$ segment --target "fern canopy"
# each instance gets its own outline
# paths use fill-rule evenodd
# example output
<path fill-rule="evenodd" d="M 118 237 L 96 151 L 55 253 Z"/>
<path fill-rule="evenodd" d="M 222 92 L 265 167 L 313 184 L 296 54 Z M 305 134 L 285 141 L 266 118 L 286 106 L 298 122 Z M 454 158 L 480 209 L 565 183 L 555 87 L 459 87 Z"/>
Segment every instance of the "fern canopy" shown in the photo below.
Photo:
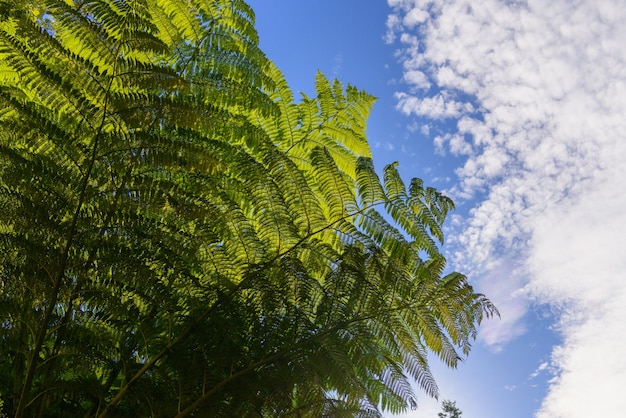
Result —
<path fill-rule="evenodd" d="M 379 416 L 383 411 L 400 412 L 417 402 L 409 382 L 415 380 L 428 395 L 438 396 L 426 357 L 431 351 L 452 367 L 468 352 L 481 319 L 497 311 L 459 272 L 444 276 L 442 224 L 453 203 L 415 179 L 407 190 L 393 164 L 385 169 L 382 181 L 375 172 L 366 137 L 366 121 L 374 99 L 367 93 L 317 75 L 317 96 L 296 102 L 281 73 L 259 48 L 252 9 L 240 0 L 0 0 L 0 351 L 0 395 L 5 414 L 17 417 L 276 416 Z"/>

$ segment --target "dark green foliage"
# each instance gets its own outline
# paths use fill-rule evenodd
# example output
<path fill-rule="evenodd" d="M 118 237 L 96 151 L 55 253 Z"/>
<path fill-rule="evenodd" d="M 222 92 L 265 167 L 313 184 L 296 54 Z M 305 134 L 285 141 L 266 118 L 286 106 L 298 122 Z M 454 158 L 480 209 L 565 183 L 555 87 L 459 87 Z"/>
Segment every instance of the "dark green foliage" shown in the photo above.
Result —
<path fill-rule="evenodd" d="M 461 418 L 463 412 L 458 408 L 456 406 L 456 402 L 450 401 L 445 399 L 442 403 L 442 412 L 438 413 L 438 418 Z"/>
<path fill-rule="evenodd" d="M 373 169 L 364 129 L 373 98 L 357 89 L 317 76 L 317 96 L 295 103 L 282 75 L 258 48 L 253 13 L 244 2 L 235 0 L 0 0 L 0 352 L 0 397 L 5 413 L 18 417 L 151 416 L 379 416 L 379 408 L 397 413 L 416 402 L 408 382 L 414 378 L 425 392 L 436 397 L 437 388 L 428 367 L 427 352 L 432 351 L 452 367 L 467 353 L 481 318 L 496 312 L 487 299 L 473 291 L 462 274 L 442 275 L 446 263 L 438 249 L 444 239 L 440 228 L 453 203 L 415 179 L 407 191 L 393 165 L 386 167 L 382 183 Z M 385 211 L 402 230 L 397 229 L 382 215 Z"/>

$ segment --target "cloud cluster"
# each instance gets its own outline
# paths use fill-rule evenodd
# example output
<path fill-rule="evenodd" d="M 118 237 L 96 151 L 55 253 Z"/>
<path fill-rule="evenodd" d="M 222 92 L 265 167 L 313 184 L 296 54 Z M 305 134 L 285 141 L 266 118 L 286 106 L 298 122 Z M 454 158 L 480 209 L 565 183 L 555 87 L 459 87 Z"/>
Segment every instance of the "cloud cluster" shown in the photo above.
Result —
<path fill-rule="evenodd" d="M 553 351 L 553 366 L 557 371 L 537 417 L 565 417 L 614 416 L 614 410 L 626 411 L 626 402 L 619 392 L 626 383 L 626 362 L 618 357 L 626 348 L 626 340 L 621 338 L 622 320 L 626 315 L 626 247 L 621 241 L 626 228 L 626 194 L 622 191 L 626 170 L 626 27 L 626 0 L 481 0 L 387 0 L 393 11 L 388 20 L 387 41 L 398 44 L 408 90 L 397 93 L 399 111 L 425 119 L 452 119 L 456 121 L 449 133 L 435 137 L 436 147 L 468 158 L 457 170 L 459 183 L 452 193 L 475 204 L 468 217 L 457 222 L 454 260 L 463 271 L 485 272 L 485 279 L 479 284 L 487 294 L 494 293 L 506 320 L 487 331 L 487 342 L 498 346 L 523 331 L 521 323 L 526 297 L 554 307 L 559 315 L 558 329 L 563 333 L 563 343 Z"/>

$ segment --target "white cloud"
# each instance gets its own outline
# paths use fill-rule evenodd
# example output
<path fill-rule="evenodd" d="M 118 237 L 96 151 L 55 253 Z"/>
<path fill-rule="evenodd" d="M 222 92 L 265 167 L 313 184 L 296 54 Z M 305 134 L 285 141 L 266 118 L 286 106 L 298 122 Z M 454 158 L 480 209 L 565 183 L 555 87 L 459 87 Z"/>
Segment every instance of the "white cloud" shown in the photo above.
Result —
<path fill-rule="evenodd" d="M 389 15 L 387 19 L 386 25 L 388 30 L 384 38 L 386 43 L 390 43 L 394 42 L 395 38 L 395 32 L 402 29 L 401 23 L 397 15 Z"/>
<path fill-rule="evenodd" d="M 393 0 L 393 36 L 401 39 L 399 55 L 406 74 L 424 73 L 440 92 L 425 98 L 410 91 L 397 92 L 398 109 L 406 114 L 435 119 L 458 118 L 455 129 L 435 137 L 435 147 L 468 157 L 464 165 L 458 169 L 459 183 L 452 191 L 456 199 L 476 199 L 468 218 L 458 224 L 452 244 L 459 250 L 452 256 L 461 270 L 485 276 L 478 285 L 504 309 L 504 321 L 488 323 L 482 338 L 497 348 L 523 331 L 523 316 L 528 299 L 555 307 L 563 343 L 553 351 L 552 364 L 556 373 L 537 418 L 612 416 L 626 410 L 626 399 L 619 393 L 626 384 L 626 360 L 619 355 L 626 350 L 626 340 L 622 337 L 626 305 L 626 249 L 622 236 L 626 229 L 626 194 L 622 192 L 626 169 L 626 14 L 626 0 L 532 0 L 520 1 L 486 0 Z"/>
<path fill-rule="evenodd" d="M 450 137 L 449 143 L 451 151 L 455 155 L 468 155 L 472 153 L 472 148 L 470 144 L 466 142 L 464 136 L 457 134 L 455 134 Z"/>
<path fill-rule="evenodd" d="M 423 72 L 416 70 L 411 70 L 406 72 L 405 73 L 403 79 L 407 84 L 415 86 L 418 89 L 428 89 L 431 85 L 427 77 Z"/>
<path fill-rule="evenodd" d="M 395 95 L 398 102 L 397 109 L 407 115 L 412 114 L 437 119 L 457 117 L 466 112 L 470 112 L 474 109 L 471 104 L 457 101 L 446 97 L 442 94 L 431 97 L 421 98 L 402 92 L 400 92 Z"/>
<path fill-rule="evenodd" d="M 626 289 L 624 283 L 626 268 L 626 247 L 623 243 L 623 234 L 626 229 L 626 199 L 619 189 L 599 186 L 580 196 L 574 206 L 553 208 L 541 219 L 533 235 L 533 251 L 529 261 L 535 273 L 527 288 L 540 300 L 548 300 L 560 307 L 561 313 L 559 324 L 565 338 L 562 345 L 554 351 L 553 359 L 559 371 L 552 383 L 550 392 L 537 416 L 541 418 L 604 416 L 615 416 L 616 411 L 626 411 L 626 400 L 620 392 L 626 382 L 626 358 L 622 355 L 626 345 L 623 338 L 624 322 L 626 315 Z M 610 173 L 625 178 L 626 168 L 617 168 Z M 617 182 L 609 178 L 600 181 Z"/>
<path fill-rule="evenodd" d="M 435 153 L 439 155 L 445 155 L 445 148 L 446 136 L 437 135 L 433 140 L 433 143 L 435 147 Z"/>
<path fill-rule="evenodd" d="M 453 134 L 448 133 L 443 136 L 439 135 L 434 138 L 433 142 L 435 146 L 435 152 L 440 155 L 446 155 L 446 144 L 448 144 L 450 150 L 453 155 L 468 155 L 472 153 L 472 146 L 468 143 L 463 135 L 457 133 Z"/>
<path fill-rule="evenodd" d="M 414 27 L 418 24 L 425 22 L 429 18 L 429 14 L 426 11 L 416 8 L 409 10 L 402 21 L 404 26 L 410 29 Z"/>

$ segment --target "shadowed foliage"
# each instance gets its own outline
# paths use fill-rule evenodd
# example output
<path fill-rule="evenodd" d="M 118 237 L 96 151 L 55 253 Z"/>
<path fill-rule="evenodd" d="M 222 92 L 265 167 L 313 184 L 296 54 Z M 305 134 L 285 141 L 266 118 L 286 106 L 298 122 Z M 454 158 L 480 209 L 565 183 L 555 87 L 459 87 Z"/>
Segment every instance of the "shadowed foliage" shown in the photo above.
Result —
<path fill-rule="evenodd" d="M 327 416 L 380 416 L 381 411 L 400 412 L 416 403 L 411 380 L 432 397 L 438 392 L 426 358 L 431 351 L 452 367 L 468 352 L 481 318 L 497 313 L 485 296 L 475 293 L 462 274 L 444 274 L 442 225 L 453 202 L 415 178 L 407 188 L 393 165 L 386 167 L 381 181 L 374 169 L 365 133 L 373 96 L 317 75 L 315 96 L 295 101 L 280 71 L 259 51 L 253 11 L 241 0 L 0 0 L 0 351 L 0 394 L 5 414 L 16 417 Z"/>

